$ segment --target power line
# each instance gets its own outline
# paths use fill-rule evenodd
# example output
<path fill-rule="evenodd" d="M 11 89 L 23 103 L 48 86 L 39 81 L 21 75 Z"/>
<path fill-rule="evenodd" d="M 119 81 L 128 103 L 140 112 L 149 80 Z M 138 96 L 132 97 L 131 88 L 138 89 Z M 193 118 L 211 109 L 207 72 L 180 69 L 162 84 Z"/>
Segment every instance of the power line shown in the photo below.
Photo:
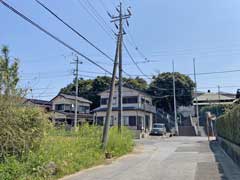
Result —
<path fill-rule="evenodd" d="M 73 51 L 91 63 L 95 65 L 104 71 L 110 74 L 113 74 L 107 70 L 103 67 L 92 60 L 88 57 L 81 53 L 77 50 L 60 39 L 51 33 L 49 32 L 45 29 L 30 19 L 14 8 L 2 0 L 0 2 L 6 7 L 13 12 L 35 27 L 49 36 L 64 46 Z"/>
<path fill-rule="evenodd" d="M 124 48 L 126 51 L 128 55 L 137 68 L 140 72 L 141 73 L 143 73 L 141 74 L 149 79 L 148 75 L 145 74 L 139 66 L 132 56 L 125 43 L 123 43 L 124 47 Z"/>
<path fill-rule="evenodd" d="M 79 0 L 78 1 L 89 15 L 93 17 L 93 18 L 97 23 L 104 31 L 107 35 L 108 34 L 115 42 L 116 38 L 111 36 L 115 34 L 115 33 L 113 29 L 109 26 L 108 25 L 104 19 L 92 4 L 87 0 L 87 2 L 92 9 L 92 13 L 88 10 L 86 6 Z M 107 30 L 109 28 L 111 32 L 109 35 L 109 32 L 107 32 L 104 26 L 104 25 L 102 25 L 100 21 L 104 21 L 102 22 L 106 25 L 105 26 L 107 26 Z M 131 75 L 125 71 L 123 69 L 123 73 L 130 77 L 131 77 Z M 112 61 L 114 62 L 113 58 Z M 98 16 L 99 18 L 99 19 L 97 18 Z"/>
<path fill-rule="evenodd" d="M 113 34 L 115 34 L 114 30 L 113 30 L 101 15 L 97 10 L 90 2 L 89 0 L 85 0 L 89 6 L 92 10 L 92 11 L 95 15 L 95 16 L 100 18 L 100 19 L 105 25 L 106 26 L 108 27 Z"/>
<path fill-rule="evenodd" d="M 127 37 L 127 40 L 129 43 L 139 54 L 145 61 L 144 62 L 148 61 L 148 59 L 144 54 L 144 53 L 140 51 L 136 43 L 136 42 L 133 37 L 129 29 L 128 31 L 125 24 L 125 30 L 129 33 L 125 33 L 128 34 L 131 40 L 131 42 Z M 108 15 L 109 13 L 109 11 L 106 5 L 103 1 L 104 0 L 100 0 L 100 2 L 103 7 L 107 13 Z"/>
<path fill-rule="evenodd" d="M 196 73 L 196 75 L 203 75 L 216 74 L 228 73 L 239 72 L 240 72 L 240 70 L 229 70 L 227 71 L 220 71 L 208 72 Z M 193 74 L 186 74 L 189 75 L 195 75 Z"/>
<path fill-rule="evenodd" d="M 80 1 L 82 0 L 77 0 L 77 1 L 84 9 L 95 21 L 100 27 L 109 37 L 115 41 L 116 40 L 115 37 L 111 36 L 113 35 L 109 33 L 105 28 L 99 21 L 96 16 L 97 15 L 92 14 L 92 12 L 88 10 L 86 6 Z"/>
<path fill-rule="evenodd" d="M 75 29 L 65 21 L 57 15 L 45 5 L 39 1 L 38 0 L 34 0 L 39 4 L 46 10 L 50 13 L 60 21 L 70 29 L 76 34 L 83 39 L 89 44 L 93 47 L 103 55 L 109 59 L 109 60 L 113 62 L 113 58 L 112 58 L 104 52 L 90 41 L 83 35 L 78 31 Z"/>

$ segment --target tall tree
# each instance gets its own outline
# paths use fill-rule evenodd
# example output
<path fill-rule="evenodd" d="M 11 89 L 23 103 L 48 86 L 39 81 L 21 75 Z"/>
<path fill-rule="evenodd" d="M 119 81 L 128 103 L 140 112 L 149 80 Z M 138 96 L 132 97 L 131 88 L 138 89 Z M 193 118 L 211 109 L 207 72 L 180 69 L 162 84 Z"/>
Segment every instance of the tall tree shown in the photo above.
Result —
<path fill-rule="evenodd" d="M 154 96 L 154 101 L 157 107 L 161 108 L 170 113 L 174 112 L 173 111 L 174 100 L 173 95 L 173 74 L 169 72 L 165 72 L 167 73 L 162 73 L 157 76 L 155 76 L 153 81 L 151 82 L 149 87 L 147 91 L 152 95 Z M 175 75 L 176 95 L 177 106 L 187 106 L 191 104 L 192 104 L 193 96 L 193 90 L 195 86 L 195 85 L 191 78 L 183 74 L 176 72 Z"/>
<path fill-rule="evenodd" d="M 16 93 L 16 87 L 19 80 L 18 75 L 18 68 L 19 70 L 18 60 L 15 58 L 13 63 L 12 64 L 10 63 L 9 50 L 7 46 L 3 46 L 1 50 L 2 55 L 0 57 L 0 93 L 8 96 Z"/>
<path fill-rule="evenodd" d="M 92 79 L 83 80 L 85 79 L 79 79 L 79 93 L 78 91 L 79 96 L 83 97 L 93 102 L 93 103 L 91 106 L 92 109 L 98 107 L 100 104 L 100 98 L 98 95 L 98 93 L 105 90 L 109 88 L 111 82 L 111 78 L 107 76 L 99 76 L 92 80 Z M 75 94 L 75 79 L 74 81 L 65 87 L 60 90 L 60 92 L 73 95 Z"/>
<path fill-rule="evenodd" d="M 137 89 L 138 90 L 145 91 L 147 89 L 148 85 L 146 81 L 142 78 L 138 77 L 134 78 L 123 78 L 124 84 L 124 86 L 131 88 Z"/>

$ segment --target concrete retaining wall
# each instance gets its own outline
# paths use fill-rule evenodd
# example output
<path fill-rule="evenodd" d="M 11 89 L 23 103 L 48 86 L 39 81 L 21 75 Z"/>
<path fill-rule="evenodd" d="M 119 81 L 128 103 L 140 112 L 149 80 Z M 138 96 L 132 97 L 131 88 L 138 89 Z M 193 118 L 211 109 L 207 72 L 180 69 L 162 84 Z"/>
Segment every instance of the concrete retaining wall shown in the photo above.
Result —
<path fill-rule="evenodd" d="M 217 140 L 226 153 L 230 156 L 235 163 L 240 167 L 240 146 L 237 145 L 221 137 L 217 137 Z"/>

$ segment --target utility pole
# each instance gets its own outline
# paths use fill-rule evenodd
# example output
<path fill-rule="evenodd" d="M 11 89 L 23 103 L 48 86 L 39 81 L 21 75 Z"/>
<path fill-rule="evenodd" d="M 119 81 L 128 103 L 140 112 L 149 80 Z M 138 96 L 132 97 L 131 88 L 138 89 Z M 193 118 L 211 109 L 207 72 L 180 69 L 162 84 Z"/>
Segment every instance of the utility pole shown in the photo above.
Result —
<path fill-rule="evenodd" d="M 108 141 L 108 136 L 110 123 L 110 119 L 112 110 L 112 105 L 113 95 L 115 88 L 116 73 L 117 69 L 118 63 L 119 50 L 120 36 L 118 35 L 116 48 L 114 64 L 112 76 L 110 90 L 109 94 L 107 110 L 106 117 L 104 125 L 103 134 L 102 142 L 103 144 L 103 148 L 106 149 Z"/>
<path fill-rule="evenodd" d="M 219 105 L 221 100 L 220 97 L 220 86 L 218 84 L 218 97 Z"/>
<path fill-rule="evenodd" d="M 123 71 L 122 64 L 122 52 L 123 36 L 125 33 L 123 29 L 123 20 L 124 18 L 127 22 L 127 26 L 128 24 L 128 23 L 127 19 L 130 18 L 131 14 L 130 10 L 128 8 L 128 14 L 123 14 L 122 11 L 122 3 L 120 2 L 119 10 L 117 7 L 117 10 L 119 14 L 118 16 L 110 16 L 112 19 L 111 23 L 112 22 L 119 22 L 119 25 L 114 24 L 119 30 L 118 37 L 119 35 L 119 52 L 118 50 L 119 56 L 119 74 L 118 91 L 118 131 L 121 132 L 122 120 L 122 85 L 122 69 Z"/>
<path fill-rule="evenodd" d="M 174 61 L 172 61 L 173 71 L 172 75 L 173 73 L 173 91 L 174 97 L 173 95 L 174 101 L 174 116 L 175 124 L 176 134 L 179 135 L 178 126 L 177 115 L 177 111 L 176 98 L 176 94 L 175 79 L 175 72 Z"/>
<path fill-rule="evenodd" d="M 218 101 L 219 107 L 217 108 L 218 116 L 220 115 L 220 108 L 219 110 L 221 102 L 220 95 L 220 86 L 218 84 Z"/>
<path fill-rule="evenodd" d="M 78 111 L 78 76 L 79 68 L 79 64 L 82 64 L 82 62 L 80 62 L 78 57 L 76 54 L 76 59 L 71 63 L 76 65 L 74 74 L 75 76 L 75 98 L 74 113 L 74 127 L 75 131 L 77 131 L 78 117 L 77 119 Z"/>
<path fill-rule="evenodd" d="M 196 71 L 195 58 L 193 58 L 193 62 L 194 74 L 195 87 L 195 91 L 194 95 L 195 93 L 196 105 L 196 111 L 197 123 L 198 135 L 199 133 L 199 110 L 198 101 L 197 88 L 197 84 Z"/>

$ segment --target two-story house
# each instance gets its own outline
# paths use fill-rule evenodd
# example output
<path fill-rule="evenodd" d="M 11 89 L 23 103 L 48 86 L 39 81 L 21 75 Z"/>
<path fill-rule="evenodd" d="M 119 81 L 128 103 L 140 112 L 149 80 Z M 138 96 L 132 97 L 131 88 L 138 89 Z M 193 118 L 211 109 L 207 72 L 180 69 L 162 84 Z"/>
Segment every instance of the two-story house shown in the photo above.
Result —
<path fill-rule="evenodd" d="M 122 125 L 127 126 L 133 129 L 137 130 L 141 130 L 150 131 L 152 127 L 153 116 L 156 112 L 156 107 L 152 105 L 152 100 L 151 96 L 145 93 L 138 90 L 132 89 L 127 87 L 123 87 L 122 89 L 122 93 L 123 99 L 122 98 L 123 106 L 122 121 Z M 103 125 L 106 117 L 107 108 L 109 93 L 109 89 L 105 91 L 98 94 L 101 98 L 100 107 L 97 108 L 93 110 L 94 114 L 94 119 L 95 123 L 99 125 Z M 112 109 L 110 125 L 113 126 L 118 124 L 118 86 L 116 86 L 114 93 L 112 105 Z"/>
<path fill-rule="evenodd" d="M 62 94 L 59 94 L 51 100 L 53 113 L 52 118 L 56 123 L 66 122 L 67 124 L 72 125 L 74 124 L 75 101 L 75 96 L 64 94 L 60 93 Z M 78 123 L 88 122 L 92 122 L 93 118 L 91 114 L 90 113 L 90 106 L 92 103 L 92 102 L 86 99 L 81 97 L 77 97 L 78 111 L 77 119 L 78 117 Z"/>

